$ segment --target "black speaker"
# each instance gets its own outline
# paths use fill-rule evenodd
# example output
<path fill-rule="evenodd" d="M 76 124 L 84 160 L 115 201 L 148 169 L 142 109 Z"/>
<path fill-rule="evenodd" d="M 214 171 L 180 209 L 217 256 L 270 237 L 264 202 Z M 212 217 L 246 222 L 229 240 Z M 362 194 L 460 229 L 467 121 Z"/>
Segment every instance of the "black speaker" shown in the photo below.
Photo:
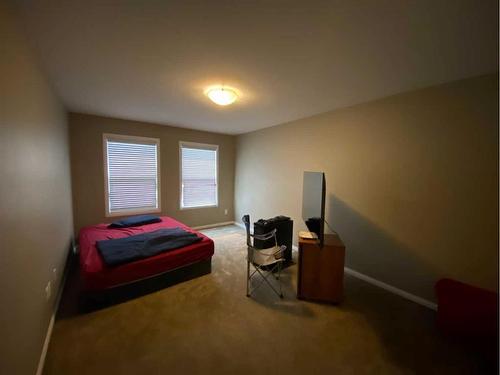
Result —
<path fill-rule="evenodd" d="M 277 216 L 270 219 L 261 219 L 254 223 L 254 234 L 264 234 L 268 233 L 274 229 L 277 229 L 277 240 L 278 246 L 285 245 L 286 249 L 284 253 L 285 263 L 292 263 L 292 247 L 293 225 L 293 220 L 285 216 Z M 274 242 L 273 239 L 263 241 L 261 240 L 254 239 L 254 248 L 261 249 L 268 248 L 274 246 Z"/>
<path fill-rule="evenodd" d="M 314 232 L 318 237 L 319 238 L 321 238 L 321 218 L 319 218 L 313 217 L 306 220 L 305 223 L 310 232 Z"/>

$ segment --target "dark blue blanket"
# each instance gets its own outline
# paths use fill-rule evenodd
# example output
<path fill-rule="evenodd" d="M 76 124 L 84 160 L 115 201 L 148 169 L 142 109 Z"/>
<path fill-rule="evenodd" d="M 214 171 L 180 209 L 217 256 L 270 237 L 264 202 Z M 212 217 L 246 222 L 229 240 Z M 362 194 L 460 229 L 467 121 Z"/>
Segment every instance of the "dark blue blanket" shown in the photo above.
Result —
<path fill-rule="evenodd" d="M 175 249 L 195 243 L 203 239 L 192 233 L 180 228 L 176 227 L 174 228 L 166 228 L 142 234 L 116 239 L 97 241 L 96 245 L 102 256 L 107 266 L 115 266 L 156 255 L 165 251 Z"/>
<path fill-rule="evenodd" d="M 148 224 L 154 223 L 161 222 L 161 220 L 158 216 L 150 215 L 139 215 L 125 218 L 114 222 L 109 225 L 108 224 L 108 228 L 124 228 L 143 225 Z"/>

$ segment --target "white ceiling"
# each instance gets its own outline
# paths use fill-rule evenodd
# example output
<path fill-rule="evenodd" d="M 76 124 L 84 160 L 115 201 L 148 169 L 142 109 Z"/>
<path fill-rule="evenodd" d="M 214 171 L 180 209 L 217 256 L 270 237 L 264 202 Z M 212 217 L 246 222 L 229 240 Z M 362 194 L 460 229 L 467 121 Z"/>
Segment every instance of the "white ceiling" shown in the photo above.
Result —
<path fill-rule="evenodd" d="M 55 88 L 69 110 L 233 134 L 243 133 L 397 93 L 498 70 L 498 2 L 494 0 L 410 0 L 278 1 L 191 1 L 139 0 L 117 1 L 72 1 L 18 0 L 23 23 Z M 241 99 L 230 107 L 217 107 L 203 95 L 205 87 L 219 83 L 232 86 L 241 91 Z"/>

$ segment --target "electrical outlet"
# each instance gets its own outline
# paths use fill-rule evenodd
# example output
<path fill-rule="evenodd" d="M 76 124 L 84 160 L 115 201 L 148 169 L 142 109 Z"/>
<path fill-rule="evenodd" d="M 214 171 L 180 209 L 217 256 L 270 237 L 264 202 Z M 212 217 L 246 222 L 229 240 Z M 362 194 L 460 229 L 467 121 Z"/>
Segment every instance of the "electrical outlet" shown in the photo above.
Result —
<path fill-rule="evenodd" d="M 45 289 L 46 296 L 46 300 L 49 301 L 51 296 L 52 291 L 51 288 L 51 282 L 50 280 L 47 284 L 46 288 Z"/>
<path fill-rule="evenodd" d="M 228 215 L 228 209 L 225 209 L 224 212 L 225 215 Z"/>

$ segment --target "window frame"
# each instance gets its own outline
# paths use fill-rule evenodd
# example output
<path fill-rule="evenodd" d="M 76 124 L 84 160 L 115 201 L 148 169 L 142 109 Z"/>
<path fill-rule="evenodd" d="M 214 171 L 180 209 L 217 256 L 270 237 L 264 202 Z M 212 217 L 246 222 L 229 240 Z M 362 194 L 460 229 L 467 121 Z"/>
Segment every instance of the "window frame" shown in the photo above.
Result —
<path fill-rule="evenodd" d="M 179 141 L 179 210 L 188 210 L 210 208 L 215 208 L 219 207 L 219 145 L 202 143 L 186 141 Z M 215 158 L 216 190 L 215 205 L 208 205 L 192 207 L 183 207 L 183 190 L 182 186 L 183 180 L 182 155 L 182 147 L 190 148 L 215 151 Z"/>
<path fill-rule="evenodd" d="M 119 134 L 103 133 L 102 137 L 103 141 L 103 156 L 104 184 L 105 217 L 113 217 L 151 213 L 161 213 L 161 189 L 160 142 L 159 138 L 124 135 Z M 109 141 L 124 142 L 143 144 L 156 145 L 157 191 L 157 208 L 138 209 L 136 208 L 126 209 L 110 212 L 109 197 L 109 180 L 107 142 Z"/>

